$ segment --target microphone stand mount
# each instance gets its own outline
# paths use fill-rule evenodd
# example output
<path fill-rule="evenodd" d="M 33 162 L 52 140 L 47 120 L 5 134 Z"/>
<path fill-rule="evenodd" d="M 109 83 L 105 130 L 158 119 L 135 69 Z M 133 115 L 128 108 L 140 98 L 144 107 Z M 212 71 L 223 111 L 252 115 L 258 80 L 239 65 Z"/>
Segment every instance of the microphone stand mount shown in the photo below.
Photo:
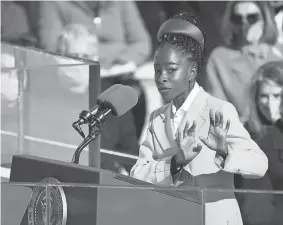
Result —
<path fill-rule="evenodd" d="M 95 115 L 91 114 L 85 110 L 84 110 L 80 113 L 80 117 L 78 121 L 74 122 L 72 125 L 73 127 L 84 139 L 80 145 L 79 145 L 74 154 L 72 159 L 72 163 L 78 164 L 79 162 L 79 158 L 82 151 L 89 143 L 97 138 L 102 131 L 102 126 L 106 123 L 108 118 L 112 115 L 111 110 L 106 108 L 107 109 L 101 110 L 97 110 Z M 85 135 L 82 130 L 80 126 L 80 125 L 88 123 L 89 129 L 89 133 L 87 137 L 85 137 Z"/>

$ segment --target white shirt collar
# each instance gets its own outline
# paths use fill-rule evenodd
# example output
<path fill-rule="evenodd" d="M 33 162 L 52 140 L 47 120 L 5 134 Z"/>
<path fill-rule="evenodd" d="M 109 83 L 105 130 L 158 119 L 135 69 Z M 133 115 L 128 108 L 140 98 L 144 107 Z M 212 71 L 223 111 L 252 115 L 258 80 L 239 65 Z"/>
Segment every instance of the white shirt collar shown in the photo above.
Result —
<path fill-rule="evenodd" d="M 185 101 L 182 105 L 178 110 L 179 111 L 183 111 L 187 112 L 190 107 L 200 88 L 200 87 L 196 81 L 195 84 L 192 90 Z M 176 112 L 176 107 L 174 106 L 173 101 L 171 103 L 172 107 L 172 111 L 173 115 L 175 115 L 177 111 Z"/>

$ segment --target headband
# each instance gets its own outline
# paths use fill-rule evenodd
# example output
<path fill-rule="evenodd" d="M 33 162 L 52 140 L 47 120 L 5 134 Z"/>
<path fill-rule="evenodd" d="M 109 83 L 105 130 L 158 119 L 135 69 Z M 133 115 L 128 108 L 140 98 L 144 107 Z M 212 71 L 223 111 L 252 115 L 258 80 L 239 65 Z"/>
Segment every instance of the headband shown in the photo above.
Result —
<path fill-rule="evenodd" d="M 165 21 L 161 26 L 157 35 L 157 39 L 160 40 L 163 35 L 167 33 L 176 33 L 184 35 L 192 38 L 198 42 L 203 50 L 204 48 L 204 38 L 202 32 L 193 24 L 191 22 L 180 19 L 172 19 Z"/>

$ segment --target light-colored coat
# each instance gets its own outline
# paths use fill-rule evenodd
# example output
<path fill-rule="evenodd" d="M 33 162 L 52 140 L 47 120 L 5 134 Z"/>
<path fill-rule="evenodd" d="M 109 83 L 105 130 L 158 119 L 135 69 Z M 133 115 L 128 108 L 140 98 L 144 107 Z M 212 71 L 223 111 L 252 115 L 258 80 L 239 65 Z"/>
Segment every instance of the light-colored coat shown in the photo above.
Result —
<path fill-rule="evenodd" d="M 265 175 L 268 168 L 268 160 L 266 156 L 254 141 L 251 140 L 250 136 L 241 123 L 235 108 L 232 104 L 213 97 L 200 88 L 198 93 L 189 109 L 179 127 L 182 131 L 186 122 L 196 120 L 196 137 L 202 136 L 207 137 L 210 124 L 209 113 L 210 109 L 222 111 L 225 123 L 229 118 L 230 124 L 227 140 L 231 153 L 226 157 L 224 168 L 218 167 L 217 162 L 218 158 L 215 153 L 204 145 L 199 155 L 188 164 L 182 171 L 179 177 L 176 181 L 172 178 L 170 171 L 170 164 L 172 156 L 176 153 L 178 147 L 175 137 L 170 103 L 154 111 L 151 115 L 147 136 L 140 148 L 139 158 L 131 171 L 131 177 L 155 184 L 165 186 L 183 186 L 205 188 L 209 189 L 213 188 L 234 189 L 233 173 L 239 173 L 246 178 L 259 178 Z M 209 191 L 205 193 L 205 225 L 242 225 L 242 220 L 238 204 L 235 198 L 233 191 L 229 192 L 223 192 Z"/>

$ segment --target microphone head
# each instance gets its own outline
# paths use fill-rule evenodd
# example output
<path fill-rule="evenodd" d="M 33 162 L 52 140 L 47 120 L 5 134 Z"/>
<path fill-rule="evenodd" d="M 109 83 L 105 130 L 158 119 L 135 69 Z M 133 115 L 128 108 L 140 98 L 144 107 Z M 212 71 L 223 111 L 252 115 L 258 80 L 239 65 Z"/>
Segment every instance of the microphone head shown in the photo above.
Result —
<path fill-rule="evenodd" d="M 98 96 L 97 103 L 99 104 L 105 102 L 107 99 L 108 101 L 109 96 L 118 89 L 122 87 L 124 85 L 120 84 L 116 84 L 114 85 L 113 85 L 109 88 L 107 89 Z"/>
<path fill-rule="evenodd" d="M 124 114 L 136 105 L 138 101 L 138 96 L 135 91 L 132 87 L 123 85 L 118 85 L 120 86 L 112 85 L 114 86 L 110 87 L 111 91 L 107 92 L 107 95 L 99 100 L 104 100 L 105 106 L 111 109 L 114 116 L 120 116 Z"/>

